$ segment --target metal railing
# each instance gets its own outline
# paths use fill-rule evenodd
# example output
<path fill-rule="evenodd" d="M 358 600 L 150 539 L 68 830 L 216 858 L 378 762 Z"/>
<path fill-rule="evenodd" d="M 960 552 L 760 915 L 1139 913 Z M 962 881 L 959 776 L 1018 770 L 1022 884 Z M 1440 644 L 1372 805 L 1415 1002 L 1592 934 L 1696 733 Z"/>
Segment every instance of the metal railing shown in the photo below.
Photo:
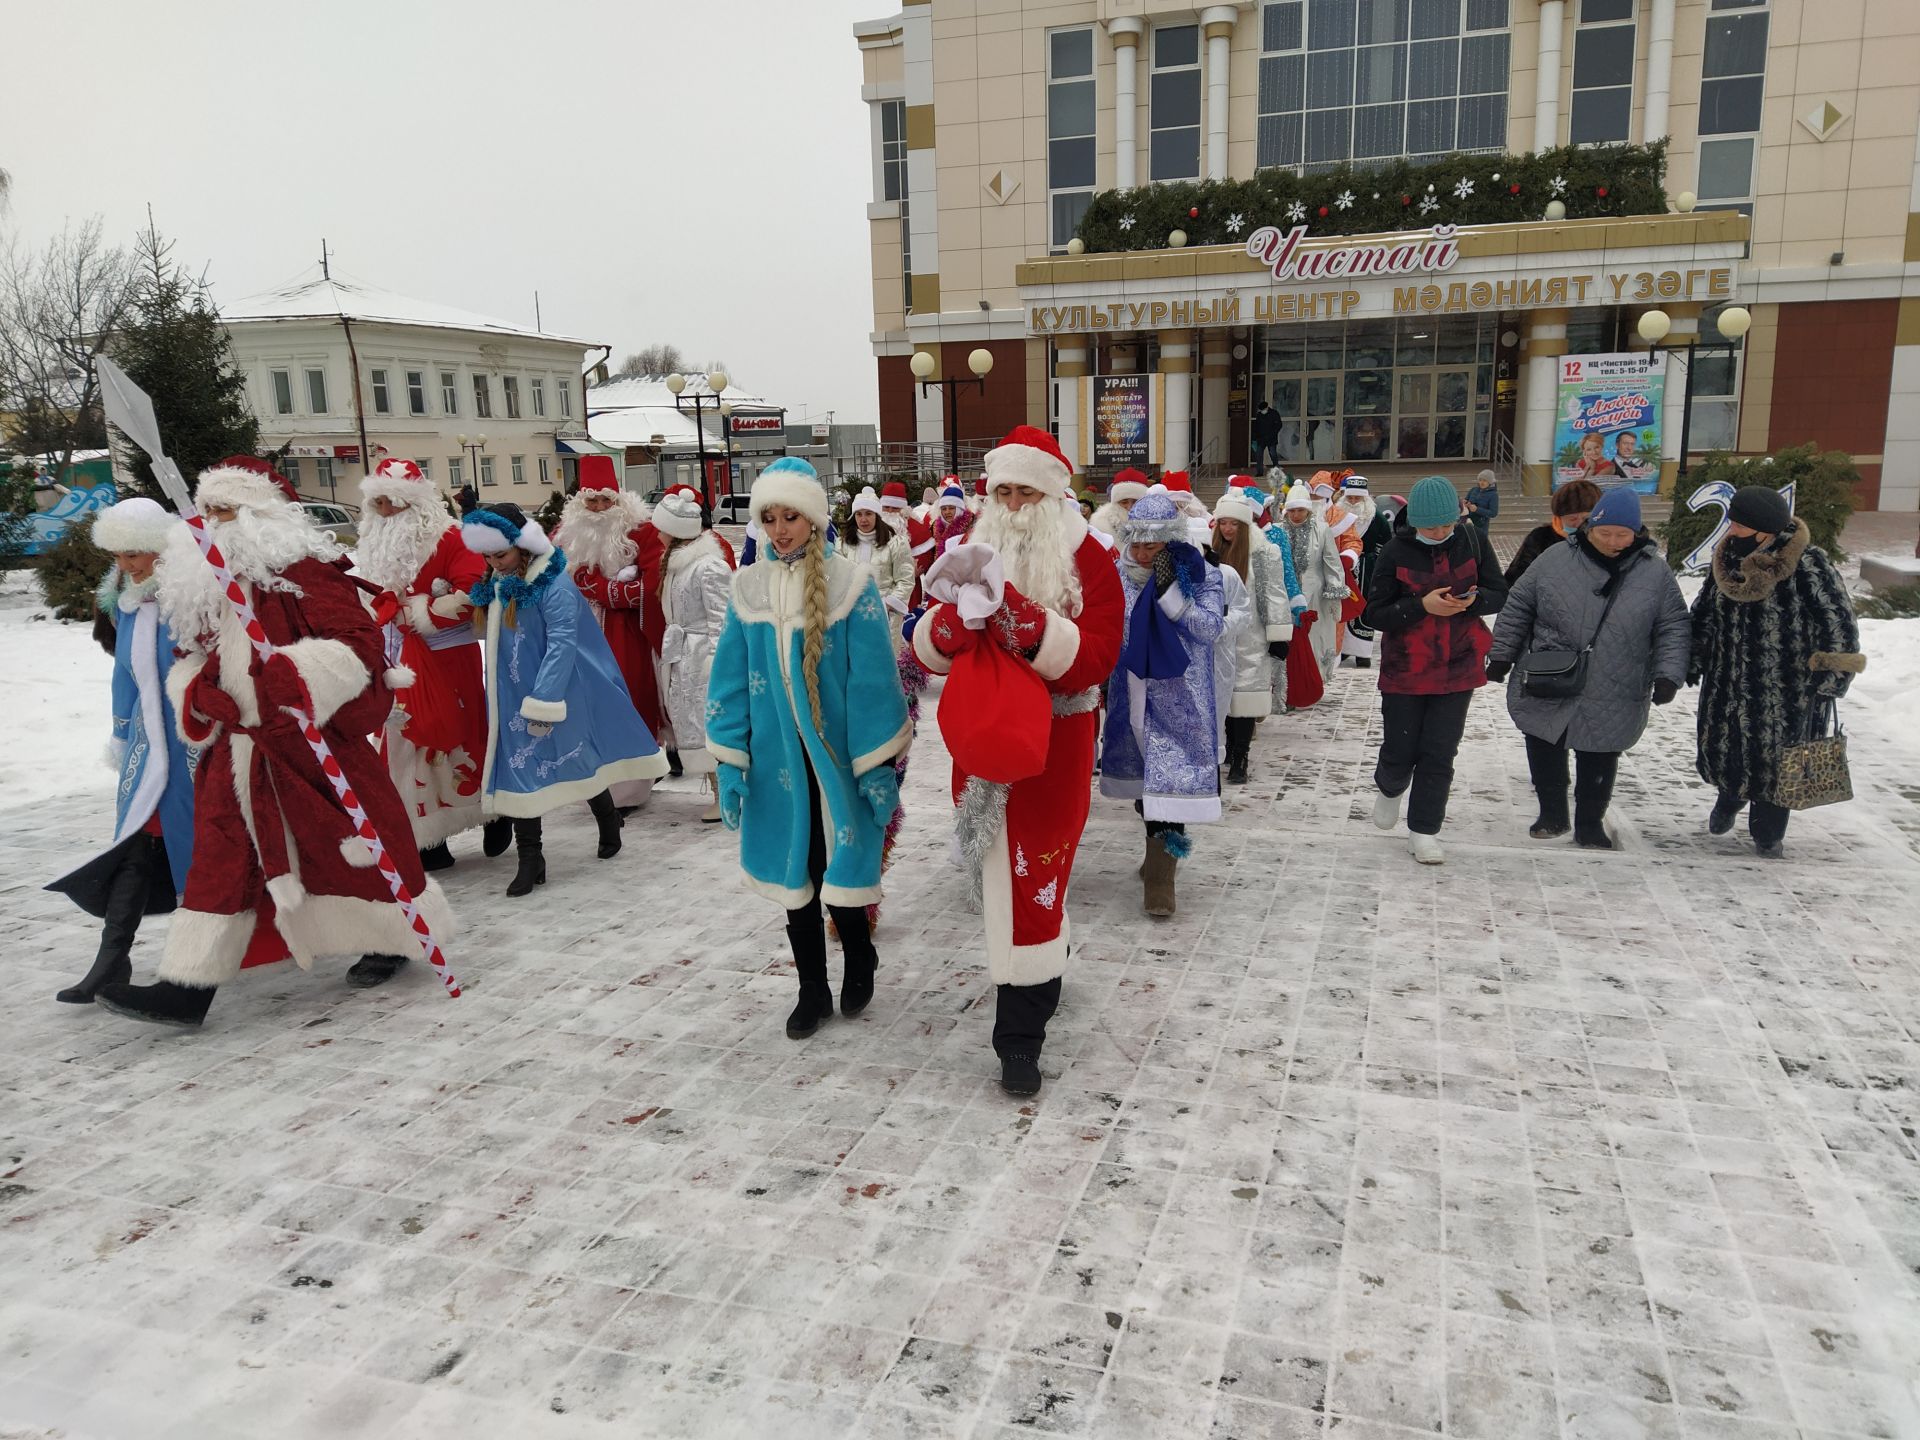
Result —
<path fill-rule="evenodd" d="M 912 492 L 923 486 L 937 484 L 949 471 L 949 450 L 945 441 L 922 442 L 884 442 L 854 447 L 840 464 L 840 473 L 863 484 L 871 484 L 877 489 L 889 480 L 902 480 Z M 982 472 L 985 453 L 999 441 L 978 439 L 961 441 L 958 447 L 959 475 L 970 490 L 974 478 Z"/>
<path fill-rule="evenodd" d="M 1510 436 L 1503 433 L 1494 434 L 1490 466 L 1497 475 L 1503 493 L 1513 495 L 1521 493 L 1523 482 L 1523 466 L 1518 452 Z"/>

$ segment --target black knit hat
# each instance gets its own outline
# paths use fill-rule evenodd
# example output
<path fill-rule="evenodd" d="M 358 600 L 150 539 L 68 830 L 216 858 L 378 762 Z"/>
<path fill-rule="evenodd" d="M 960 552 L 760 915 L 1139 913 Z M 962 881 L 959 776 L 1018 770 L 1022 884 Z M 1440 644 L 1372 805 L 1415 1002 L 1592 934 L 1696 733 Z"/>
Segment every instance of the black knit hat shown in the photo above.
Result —
<path fill-rule="evenodd" d="M 1793 513 L 1789 501 L 1776 490 L 1763 485 L 1749 485 L 1736 491 L 1729 505 L 1728 514 L 1732 522 L 1763 534 L 1779 534 L 1793 527 Z"/>

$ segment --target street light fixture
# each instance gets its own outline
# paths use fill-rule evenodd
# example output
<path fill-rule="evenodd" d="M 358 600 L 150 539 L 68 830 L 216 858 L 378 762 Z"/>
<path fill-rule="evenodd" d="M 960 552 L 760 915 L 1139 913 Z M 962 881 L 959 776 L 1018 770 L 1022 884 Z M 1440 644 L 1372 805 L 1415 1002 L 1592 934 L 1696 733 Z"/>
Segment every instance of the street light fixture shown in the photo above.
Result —
<path fill-rule="evenodd" d="M 487 438 L 483 433 L 471 437 L 463 433 L 456 436 L 456 441 L 466 454 L 472 484 L 477 498 L 480 488 L 480 454 L 487 442 Z"/>
<path fill-rule="evenodd" d="M 1682 426 L 1676 479 L 1684 479 L 1688 472 L 1692 404 L 1695 384 L 1693 361 L 1699 349 L 1735 351 L 1739 342 L 1750 329 L 1752 321 L 1751 313 L 1743 306 L 1729 306 L 1717 316 L 1716 327 L 1725 340 L 1702 342 L 1696 333 L 1689 335 L 1685 346 L 1663 346 L 1661 342 L 1672 332 L 1672 319 L 1666 312 L 1656 308 L 1642 313 L 1635 327 L 1640 338 L 1653 348 L 1664 348 L 1677 357 L 1684 350 L 1686 373 Z"/>
<path fill-rule="evenodd" d="M 731 403 L 720 398 L 730 382 L 724 370 L 716 368 L 706 375 L 706 392 L 687 393 L 688 379 L 677 372 L 666 377 L 665 384 L 673 396 L 676 410 L 684 413 L 690 408 L 695 419 L 698 458 L 700 467 L 702 503 L 711 514 L 715 498 L 707 459 L 706 434 L 703 411 L 710 406 L 722 424 L 723 453 L 728 456 L 731 475 L 731 442 L 726 433 L 727 426 L 726 417 L 731 414 Z"/>
<path fill-rule="evenodd" d="M 939 388 L 944 392 L 946 407 L 946 431 L 948 442 L 948 473 L 958 475 L 958 393 L 963 387 L 976 386 L 985 394 L 985 377 L 993 369 L 994 357 L 986 347 L 977 347 L 970 352 L 967 359 L 970 376 L 934 379 L 939 364 L 931 353 L 923 350 L 915 353 L 910 360 L 910 370 L 920 382 L 920 394 L 924 398 L 931 388 Z"/>

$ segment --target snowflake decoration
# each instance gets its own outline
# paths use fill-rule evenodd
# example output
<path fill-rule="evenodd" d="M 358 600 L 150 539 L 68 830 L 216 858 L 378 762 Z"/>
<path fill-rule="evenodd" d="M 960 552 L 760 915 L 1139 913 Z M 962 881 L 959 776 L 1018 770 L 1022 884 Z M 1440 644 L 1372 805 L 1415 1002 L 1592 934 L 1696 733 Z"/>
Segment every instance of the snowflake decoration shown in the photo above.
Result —
<path fill-rule="evenodd" d="M 1059 881 L 1057 876 L 1034 894 L 1034 903 L 1047 910 L 1051 911 L 1057 902 Z"/>
<path fill-rule="evenodd" d="M 1305 204 L 1297 200 L 1288 207 L 1287 216 L 1290 223 L 1299 223 L 1304 220 L 1306 213 Z"/>
<path fill-rule="evenodd" d="M 851 847 L 854 840 L 853 832 L 850 826 L 843 825 L 836 828 L 835 835 L 836 846 L 844 848 Z"/>
<path fill-rule="evenodd" d="M 1336 207 L 1343 211 L 1351 208 L 1355 202 L 1354 193 L 1350 190 L 1345 190 L 1335 200 Z"/>
<path fill-rule="evenodd" d="M 1226 230 L 1231 234 L 1238 235 L 1245 225 L 1245 219 L 1242 214 L 1235 212 L 1229 215 L 1225 223 Z"/>
<path fill-rule="evenodd" d="M 768 681 L 765 675 L 756 671 L 750 674 L 748 684 L 751 695 L 757 696 L 765 694 L 768 687 Z"/>
<path fill-rule="evenodd" d="M 1556 175 L 1550 182 L 1550 188 L 1553 194 L 1557 196 L 1565 193 L 1568 182 L 1561 176 Z"/>
<path fill-rule="evenodd" d="M 784 791 L 791 792 L 793 788 L 792 777 L 789 769 L 781 768 L 777 773 L 778 782 Z"/>
<path fill-rule="evenodd" d="M 1028 874 L 1028 867 L 1023 848 L 1016 843 L 1015 849 L 1013 874 L 1023 877 Z"/>
<path fill-rule="evenodd" d="M 1136 225 L 1136 219 L 1132 214 L 1122 215 L 1118 222 L 1119 228 L 1124 231 L 1130 231 Z"/>
<path fill-rule="evenodd" d="M 1423 196 L 1418 206 L 1419 212 L 1423 215 L 1431 213 L 1439 208 L 1439 202 L 1431 195 Z"/>
<path fill-rule="evenodd" d="M 881 605 L 876 594 L 870 591 L 863 598 L 858 607 L 860 613 L 862 617 L 870 620 L 879 618 L 881 613 Z"/>
<path fill-rule="evenodd" d="M 1474 192 L 1474 184 L 1470 179 L 1462 177 L 1453 188 L 1453 192 L 1456 198 L 1463 200 L 1471 196 Z"/>
<path fill-rule="evenodd" d="M 724 703 L 716 699 L 709 698 L 706 703 L 705 710 L 706 718 L 710 721 L 719 717 L 725 713 Z"/>

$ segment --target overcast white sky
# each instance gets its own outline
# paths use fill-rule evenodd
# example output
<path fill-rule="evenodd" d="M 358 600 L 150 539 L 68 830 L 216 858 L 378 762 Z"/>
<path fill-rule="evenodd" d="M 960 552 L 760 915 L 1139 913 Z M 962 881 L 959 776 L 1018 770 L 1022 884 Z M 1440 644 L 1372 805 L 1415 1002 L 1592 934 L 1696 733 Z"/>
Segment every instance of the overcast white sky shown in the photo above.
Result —
<path fill-rule="evenodd" d="M 678 343 L 693 361 L 722 357 L 742 384 L 790 407 L 790 418 L 833 409 L 841 422 L 877 419 L 865 205 L 872 195 L 869 129 L 852 23 L 896 12 L 893 0 L 288 0 L 87 0 L 87 4 L 0 0 L 0 26 L 17 75 L 57 77 L 22 83 L 0 124 L 0 167 L 12 171 L 15 191 L 0 228 L 34 242 L 96 212 L 116 238 L 140 228 L 150 201 L 160 229 L 227 301 L 280 285 L 316 262 L 325 235 L 341 276 L 530 325 L 536 288 L 546 329 L 611 343 L 615 359 L 652 341 Z"/>

